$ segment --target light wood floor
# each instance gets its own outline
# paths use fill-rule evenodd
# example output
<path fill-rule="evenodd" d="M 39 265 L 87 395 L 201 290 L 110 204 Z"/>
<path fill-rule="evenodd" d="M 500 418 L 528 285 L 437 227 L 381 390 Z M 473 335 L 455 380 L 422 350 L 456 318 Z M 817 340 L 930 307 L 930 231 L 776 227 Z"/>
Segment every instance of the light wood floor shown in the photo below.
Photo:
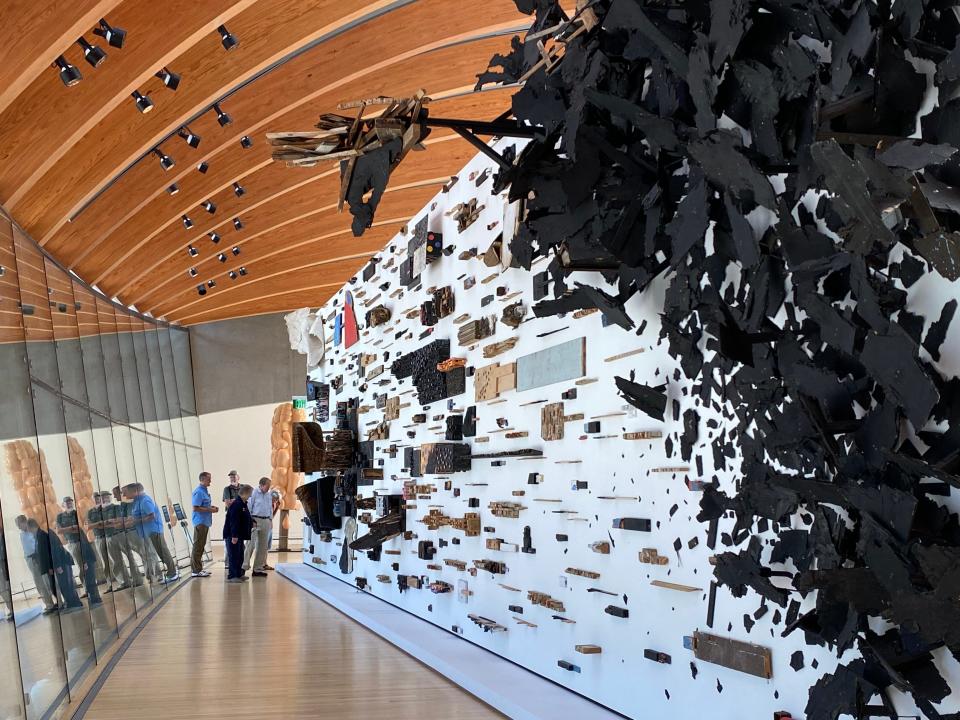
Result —
<path fill-rule="evenodd" d="M 140 633 L 114 669 L 84 717 L 88 720 L 128 720 L 217 718 L 260 720 L 264 718 L 331 717 L 395 720 L 478 720 L 503 716 L 407 655 L 272 571 L 267 579 L 253 579 L 241 585 L 225 583 L 222 561 L 212 566 L 212 578 L 191 580 L 173 596 Z M 285 557 L 272 554 L 270 563 L 299 561 L 299 554 Z"/>

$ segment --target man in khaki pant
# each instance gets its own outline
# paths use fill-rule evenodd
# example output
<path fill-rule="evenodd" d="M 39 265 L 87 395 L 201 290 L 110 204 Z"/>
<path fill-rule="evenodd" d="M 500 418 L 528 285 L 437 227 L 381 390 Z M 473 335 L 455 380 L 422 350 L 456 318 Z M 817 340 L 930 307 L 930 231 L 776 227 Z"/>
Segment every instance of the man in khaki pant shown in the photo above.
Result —
<path fill-rule="evenodd" d="M 245 548 L 243 570 L 250 569 L 251 556 L 254 555 L 252 577 L 266 577 L 266 563 L 269 538 L 272 527 L 272 521 L 273 499 L 270 491 L 271 481 L 269 477 L 262 477 L 247 502 L 250 514 L 255 524 L 252 534 L 252 538 Z"/>
<path fill-rule="evenodd" d="M 194 530 L 194 535 L 191 560 L 192 568 L 191 577 L 198 578 L 209 577 L 210 573 L 203 568 L 203 558 L 210 526 L 212 522 L 212 514 L 218 511 L 217 507 L 213 506 L 208 489 L 212 481 L 212 475 L 205 471 L 199 474 L 199 484 L 192 494 L 192 504 L 193 508 L 192 519 Z"/>

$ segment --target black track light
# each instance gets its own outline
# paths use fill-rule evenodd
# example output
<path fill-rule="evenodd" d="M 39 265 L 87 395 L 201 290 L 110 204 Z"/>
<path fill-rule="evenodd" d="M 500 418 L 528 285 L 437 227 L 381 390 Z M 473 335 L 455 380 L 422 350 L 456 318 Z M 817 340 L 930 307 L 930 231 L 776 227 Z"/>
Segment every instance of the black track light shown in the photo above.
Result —
<path fill-rule="evenodd" d="M 171 71 L 166 67 L 164 67 L 155 73 L 155 76 L 163 82 L 164 86 L 173 91 L 176 91 L 181 81 L 181 75 Z"/>
<path fill-rule="evenodd" d="M 153 153 L 157 155 L 160 159 L 160 164 L 164 171 L 168 171 L 174 167 L 175 163 L 173 159 L 169 156 L 165 155 L 160 149 L 154 147 Z"/>
<path fill-rule="evenodd" d="M 194 257 L 198 256 L 199 252 L 194 246 L 190 245 L 188 245 L 187 252 L 190 257 Z"/>
<path fill-rule="evenodd" d="M 213 109 L 217 116 L 217 120 L 220 126 L 223 127 L 232 123 L 232 118 L 226 113 L 222 109 L 218 103 L 213 104 Z"/>
<path fill-rule="evenodd" d="M 228 277 L 232 280 L 236 280 L 238 276 L 237 272 L 232 270 L 228 272 Z"/>
<path fill-rule="evenodd" d="M 60 78 L 64 85 L 71 88 L 82 80 L 82 75 L 78 68 L 69 63 L 62 54 L 55 61 L 54 66 L 59 69 Z"/>
<path fill-rule="evenodd" d="M 197 268 L 191 267 L 188 272 L 189 276 L 192 277 L 196 277 L 198 274 Z"/>
<path fill-rule="evenodd" d="M 84 58 L 92 67 L 97 68 L 107 58 L 107 53 L 98 46 L 92 44 L 82 37 L 76 41 L 83 49 Z"/>
<path fill-rule="evenodd" d="M 233 221 L 234 228 L 238 231 L 243 229 L 244 225 L 240 218 L 234 218 Z"/>
<path fill-rule="evenodd" d="M 185 140 L 188 145 L 192 148 L 198 148 L 202 137 L 193 133 L 186 127 L 182 127 L 178 132 L 178 136 Z"/>
<path fill-rule="evenodd" d="M 126 35 L 126 30 L 116 27 L 111 27 L 105 19 L 99 20 L 99 27 L 93 29 L 93 33 L 106 39 L 109 45 L 119 49 L 123 47 Z"/>
<path fill-rule="evenodd" d="M 199 284 L 197 288 L 198 295 L 203 296 L 207 294 L 207 289 L 203 284 Z"/>
<path fill-rule="evenodd" d="M 226 29 L 225 25 L 220 25 L 217 29 L 218 33 L 220 34 L 222 46 L 228 51 L 235 49 L 239 43 L 238 39 Z"/>
<path fill-rule="evenodd" d="M 231 251 L 234 256 L 238 256 L 239 255 L 241 251 L 239 247 L 238 246 L 234 246 Z"/>
<path fill-rule="evenodd" d="M 212 201 L 208 200 L 201 203 L 201 207 L 209 213 L 214 214 L 216 213 L 217 207 Z"/>
<path fill-rule="evenodd" d="M 241 266 L 238 270 L 238 271 L 241 276 L 245 276 L 247 275 L 247 271 L 245 267 Z"/>
<path fill-rule="evenodd" d="M 193 223 L 190 217 L 186 215 L 182 215 L 182 221 L 185 228 L 189 230 L 193 227 Z"/>
<path fill-rule="evenodd" d="M 208 288 L 212 288 L 216 286 L 216 282 L 213 279 L 209 279 L 206 284 Z"/>
<path fill-rule="evenodd" d="M 131 95 L 135 100 L 137 108 L 141 113 L 145 113 L 150 112 L 153 108 L 154 103 L 152 101 L 149 97 L 142 94 L 138 91 L 134 91 Z"/>
<path fill-rule="evenodd" d="M 227 259 L 227 255 L 224 253 L 219 253 L 217 257 L 218 261 L 222 263 L 225 263 Z"/>
<path fill-rule="evenodd" d="M 240 197 L 244 195 L 246 191 L 238 182 L 233 182 L 233 188 L 234 192 L 237 197 Z"/>
<path fill-rule="evenodd" d="M 214 231 L 207 233 L 211 240 L 214 244 L 218 244 L 219 243 L 221 239 L 219 235 Z"/>
<path fill-rule="evenodd" d="M 168 194 L 173 195 L 177 194 L 178 193 L 180 189 L 178 185 L 179 184 L 173 183 L 167 189 Z"/>
<path fill-rule="evenodd" d="M 240 141 L 241 147 L 245 149 L 249 149 L 253 145 L 253 141 L 250 137 L 245 135 L 245 136 L 241 137 Z"/>
<path fill-rule="evenodd" d="M 197 171 L 204 175 L 208 171 L 209 167 L 208 163 L 205 161 L 203 161 L 197 165 Z"/>

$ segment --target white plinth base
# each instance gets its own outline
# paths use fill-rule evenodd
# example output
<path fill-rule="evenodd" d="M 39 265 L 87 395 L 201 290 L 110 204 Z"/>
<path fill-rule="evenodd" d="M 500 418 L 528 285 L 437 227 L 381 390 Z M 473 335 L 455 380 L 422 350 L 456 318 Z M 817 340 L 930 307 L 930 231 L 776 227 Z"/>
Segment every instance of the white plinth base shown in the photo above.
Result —
<path fill-rule="evenodd" d="M 300 563 L 289 563 L 277 565 L 277 572 L 433 669 L 500 712 L 516 720 L 555 720 L 566 716 L 580 720 L 609 720 L 622 717 L 523 668 L 345 583 Z"/>

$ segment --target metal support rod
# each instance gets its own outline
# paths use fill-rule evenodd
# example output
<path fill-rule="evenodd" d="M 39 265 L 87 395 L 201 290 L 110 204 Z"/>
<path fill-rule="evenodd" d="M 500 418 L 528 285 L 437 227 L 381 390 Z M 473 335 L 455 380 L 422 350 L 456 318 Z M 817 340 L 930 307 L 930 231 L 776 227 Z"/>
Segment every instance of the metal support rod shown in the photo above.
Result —
<path fill-rule="evenodd" d="M 472 132 L 460 127 L 452 128 L 462 137 L 482 153 L 495 161 L 502 170 L 509 170 L 511 166 L 503 157 L 488 145 L 477 138 Z"/>
<path fill-rule="evenodd" d="M 544 136 L 544 128 L 521 125 L 514 121 L 481 121 L 447 118 L 435 118 L 429 116 L 422 120 L 424 126 L 450 128 L 456 130 L 465 129 L 477 134 L 524 138 L 532 138 Z"/>

